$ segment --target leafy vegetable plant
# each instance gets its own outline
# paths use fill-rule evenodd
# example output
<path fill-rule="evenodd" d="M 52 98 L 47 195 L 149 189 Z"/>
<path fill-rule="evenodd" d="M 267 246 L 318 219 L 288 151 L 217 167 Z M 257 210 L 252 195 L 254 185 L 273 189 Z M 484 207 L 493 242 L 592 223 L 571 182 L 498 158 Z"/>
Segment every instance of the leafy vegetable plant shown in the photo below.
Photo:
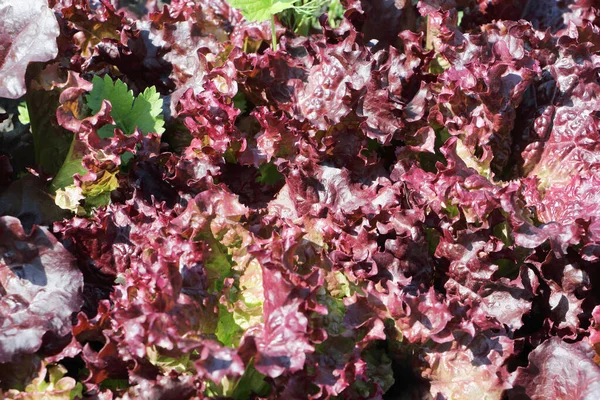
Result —
<path fill-rule="evenodd" d="M 113 138 L 115 129 L 119 129 L 126 135 L 132 135 L 137 128 L 142 134 L 153 133 L 162 134 L 164 130 L 164 121 L 162 117 L 162 100 L 154 87 L 149 87 L 136 98 L 126 84 L 120 80 L 114 81 L 107 75 L 102 78 L 95 76 L 92 81 L 93 87 L 90 93 L 85 96 L 85 103 L 94 117 L 105 107 L 110 107 L 110 116 L 114 122 L 103 124 L 96 132 L 99 139 Z M 118 187 L 116 175 L 118 169 L 113 171 L 107 170 L 94 171 L 95 175 L 102 176 L 82 186 L 73 183 L 74 176 L 78 174 L 84 178 L 90 173 L 83 164 L 83 158 L 96 150 L 85 145 L 79 136 L 75 135 L 65 161 L 52 182 L 52 187 L 56 192 L 56 204 L 62 208 L 78 212 L 83 212 L 83 208 L 79 204 L 81 200 L 85 200 L 87 207 L 103 205 L 108 203 L 111 192 Z M 130 151 L 122 154 L 121 160 L 125 165 L 133 155 Z"/>
<path fill-rule="evenodd" d="M 66 0 L 0 0 L 0 211 L 0 399 L 226 399 L 355 400 L 378 399 L 533 400 L 552 399 L 597 400 L 600 389 L 600 167 L 600 14 L 594 1 L 531 1 L 428 0 L 419 1 L 363 0 L 323 1 L 225 0 L 150 2 Z M 277 16 L 283 37 L 273 51 L 262 51 L 271 36 L 265 26 Z M 319 16 L 328 11 L 330 24 Z"/>
<path fill-rule="evenodd" d="M 275 52 L 277 48 L 277 39 L 275 29 L 275 15 L 281 13 L 282 11 L 289 10 L 300 16 L 300 21 L 295 22 L 297 28 L 303 25 L 303 21 L 308 18 L 314 18 L 314 14 L 323 9 L 323 7 L 330 4 L 330 9 L 335 9 L 335 5 L 340 3 L 336 0 L 244 0 L 228 0 L 228 3 L 232 6 L 240 9 L 245 18 L 250 21 L 262 21 L 271 20 L 272 48 Z"/>

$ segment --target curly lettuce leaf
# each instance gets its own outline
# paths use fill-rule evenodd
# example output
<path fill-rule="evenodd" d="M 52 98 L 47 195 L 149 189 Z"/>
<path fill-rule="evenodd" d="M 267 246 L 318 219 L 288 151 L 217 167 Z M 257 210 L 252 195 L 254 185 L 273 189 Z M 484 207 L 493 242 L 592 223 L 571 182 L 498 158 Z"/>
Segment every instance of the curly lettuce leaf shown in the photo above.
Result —
<path fill-rule="evenodd" d="M 53 12 L 49 7 L 46 0 L 27 0 L 23 1 L 5 0 L 0 3 L 0 19 L 2 23 L 0 27 L 0 97 L 16 99 L 24 95 L 26 91 L 25 74 L 28 64 L 35 61 L 43 62 L 53 59 L 58 54 L 58 48 L 56 40 L 60 33 L 58 22 Z"/>
<path fill-rule="evenodd" d="M 20 355 L 33 353 L 39 350 L 43 343 L 43 337 L 48 333 L 61 337 L 71 332 L 71 314 L 80 310 L 82 302 L 83 275 L 77 267 L 75 259 L 45 227 L 35 227 L 30 234 L 26 234 L 19 220 L 13 217 L 0 217 L 0 289 L 0 318 L 3 322 L 0 328 L 0 363 L 10 362 Z"/>
<path fill-rule="evenodd" d="M 539 346 L 529 354 L 529 365 L 525 368 L 520 366 L 515 373 L 514 389 L 510 391 L 508 398 L 513 399 L 523 398 L 526 394 L 531 400 L 538 400 L 554 398 L 569 398 L 575 400 L 591 400 L 596 398 L 600 390 L 600 368 L 593 360 L 594 351 L 585 342 L 567 343 L 558 338 L 551 338 Z"/>

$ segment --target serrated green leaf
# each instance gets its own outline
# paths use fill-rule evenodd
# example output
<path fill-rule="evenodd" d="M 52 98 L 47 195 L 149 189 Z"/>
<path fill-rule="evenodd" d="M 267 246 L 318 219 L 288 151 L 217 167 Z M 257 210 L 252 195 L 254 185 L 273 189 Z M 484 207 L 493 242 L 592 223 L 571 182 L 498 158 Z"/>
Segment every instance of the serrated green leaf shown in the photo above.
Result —
<path fill-rule="evenodd" d="M 133 92 L 129 90 L 126 84 L 119 79 L 115 82 L 106 74 L 103 79 L 98 76 L 94 76 L 92 80 L 93 85 L 93 89 L 86 97 L 87 103 L 93 114 L 99 113 L 103 100 L 108 100 L 112 106 L 111 115 L 118 126 L 120 121 L 126 119 L 133 106 L 134 98 Z M 119 126 L 121 129 L 125 130 L 123 127 Z"/>
<path fill-rule="evenodd" d="M 97 76 L 92 79 L 93 89 L 86 97 L 87 103 L 93 114 L 96 114 L 101 108 L 103 100 L 108 100 L 112 107 L 111 112 L 111 116 L 115 121 L 117 127 L 127 134 L 132 134 L 137 127 L 145 134 L 151 132 L 155 132 L 160 134 L 164 132 L 164 121 L 161 115 L 163 101 L 154 86 L 148 88 L 136 98 L 134 98 L 133 91 L 129 90 L 126 84 L 118 79 L 114 81 L 106 74 L 103 79 Z M 112 127 L 103 127 L 99 133 L 101 137 L 110 137 L 112 134 Z"/>
<path fill-rule="evenodd" d="M 133 108 L 128 115 L 128 119 L 124 122 L 127 124 L 127 130 L 133 132 L 137 126 L 143 133 L 154 132 L 160 134 L 164 132 L 164 121 L 161 117 L 163 101 L 160 97 L 160 93 L 157 93 L 156 88 L 154 86 L 147 88 L 147 89 L 135 99 Z"/>
<path fill-rule="evenodd" d="M 232 7 L 239 8 L 246 19 L 250 21 L 265 21 L 269 19 L 274 15 L 284 10 L 293 8 L 296 0 L 229 0 L 229 3 Z"/>

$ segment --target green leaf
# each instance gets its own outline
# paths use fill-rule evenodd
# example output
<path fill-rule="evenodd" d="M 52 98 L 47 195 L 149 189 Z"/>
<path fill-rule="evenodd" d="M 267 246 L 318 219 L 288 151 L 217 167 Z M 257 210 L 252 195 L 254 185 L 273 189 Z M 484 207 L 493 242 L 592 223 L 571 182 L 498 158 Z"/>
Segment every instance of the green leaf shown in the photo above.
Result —
<path fill-rule="evenodd" d="M 331 28 L 335 28 L 338 27 L 343 19 L 343 16 L 345 12 L 345 9 L 339 0 L 332 0 L 329 5 L 328 9 L 329 23 Z"/>
<path fill-rule="evenodd" d="M 216 336 L 222 344 L 231 347 L 237 347 L 245 330 L 253 326 L 260 325 L 263 321 L 263 310 L 264 296 L 262 274 L 262 269 L 260 265 L 256 260 L 252 260 L 247 264 L 232 288 L 230 290 L 228 297 L 228 305 L 219 305 L 219 318 L 216 332 Z"/>
<path fill-rule="evenodd" d="M 229 3 L 232 7 L 239 8 L 246 19 L 250 21 L 265 21 L 269 19 L 274 15 L 284 10 L 293 8 L 296 0 L 229 0 Z"/>
<path fill-rule="evenodd" d="M 368 347 L 361 352 L 361 357 L 367 364 L 368 377 L 382 388 L 384 393 L 393 385 L 395 381 L 392 366 L 392 360 L 389 355 L 387 348 L 381 341 Z"/>
<path fill-rule="evenodd" d="M 462 139 L 458 138 L 456 142 L 456 153 L 465 163 L 467 167 L 475 169 L 479 174 L 483 176 L 489 180 L 493 179 L 491 168 L 491 163 L 493 156 L 491 154 L 487 156 L 487 159 L 482 159 L 478 158 L 475 154 L 475 149 L 465 145 Z"/>
<path fill-rule="evenodd" d="M 67 369 L 61 365 L 46 364 L 42 366 L 38 376 L 29 383 L 23 392 L 19 393 L 14 397 L 15 393 L 9 398 L 31 399 L 42 399 L 71 400 L 83 398 L 83 386 L 80 382 L 76 382 L 74 378 L 66 376 Z"/>
<path fill-rule="evenodd" d="M 146 350 L 148 357 L 149 362 L 155 366 L 161 369 L 164 374 L 168 373 L 172 370 L 174 370 L 181 374 L 185 373 L 189 371 L 192 364 L 190 360 L 191 353 L 189 353 L 177 358 L 166 356 L 161 354 L 159 349 L 155 346 L 148 346 Z"/>
<path fill-rule="evenodd" d="M 263 322 L 263 313 L 264 293 L 262 275 L 262 269 L 257 261 L 252 261 L 247 266 L 240 277 L 238 284 L 239 290 L 237 300 L 233 305 L 233 319 L 236 325 L 245 330 Z"/>
<path fill-rule="evenodd" d="M 247 110 L 247 102 L 245 94 L 242 92 L 238 92 L 233 98 L 234 106 L 240 110 L 242 114 L 246 112 Z"/>
<path fill-rule="evenodd" d="M 235 339 L 243 333 L 243 331 L 239 325 L 234 321 L 234 317 L 232 313 L 228 311 L 226 307 L 222 305 L 219 305 L 219 318 L 215 334 L 221 343 L 226 346 L 233 347 L 237 344 Z"/>
<path fill-rule="evenodd" d="M 121 165 L 124 166 L 128 165 L 129 161 L 134 158 L 134 154 L 128 151 L 126 151 L 120 156 L 121 160 Z"/>
<path fill-rule="evenodd" d="M 506 277 L 512 280 L 516 278 L 519 274 L 520 269 L 520 265 L 512 260 L 506 259 L 501 259 L 494 261 L 494 264 L 498 265 L 498 270 L 495 275 L 499 278 L 502 277 Z"/>
<path fill-rule="evenodd" d="M 126 84 L 119 79 L 115 82 L 106 74 L 103 79 L 98 76 L 94 76 L 92 80 L 93 85 L 93 89 L 86 97 L 87 103 L 93 114 L 97 114 L 100 110 L 104 100 L 108 100 L 111 104 L 112 108 L 111 115 L 117 124 L 127 117 L 133 106 L 134 99 L 133 92 L 129 90 Z M 119 127 L 124 130 L 122 126 Z"/>
<path fill-rule="evenodd" d="M 116 187 L 110 186 L 112 187 L 105 187 L 101 189 L 105 191 L 96 195 L 91 196 L 86 196 L 85 201 L 85 205 L 86 209 L 90 209 L 99 207 L 104 206 L 110 204 L 110 195 L 111 191 L 117 189 L 118 185 Z M 97 188 L 100 189 L 102 188 Z"/>
<path fill-rule="evenodd" d="M 22 101 L 18 106 L 18 118 L 20 122 L 24 125 L 26 125 L 30 123 L 30 119 L 26 101 Z"/>
<path fill-rule="evenodd" d="M 65 160 L 62 166 L 53 180 L 50 188 L 54 191 L 59 189 L 63 189 L 75 182 L 73 178 L 75 174 L 79 174 L 83 177 L 88 172 L 83 165 L 81 155 L 74 155 L 74 149 L 76 142 L 76 138 L 73 139 Z"/>
<path fill-rule="evenodd" d="M 464 17 L 464 11 L 458 11 L 457 16 L 457 26 L 460 26 Z"/>
<path fill-rule="evenodd" d="M 107 138 L 113 137 L 114 133 L 115 126 L 113 125 L 103 125 L 97 132 L 99 137 L 104 139 Z"/>
<path fill-rule="evenodd" d="M 27 113 L 34 144 L 35 161 L 47 174 L 56 174 L 59 170 L 70 148 L 74 134 L 59 125 L 56 119 L 56 111 L 60 104 L 59 102 L 60 90 L 54 90 L 49 91 L 43 90 L 29 90 L 26 97 L 27 107 Z"/>
<path fill-rule="evenodd" d="M 442 203 L 442 207 L 445 211 L 447 215 L 451 218 L 453 218 L 459 215 L 460 213 L 459 207 L 453 204 L 448 204 Z"/>
<path fill-rule="evenodd" d="M 100 384 L 100 388 L 102 389 L 106 389 L 114 391 L 117 391 L 125 389 L 129 387 L 130 385 L 128 379 L 109 379 L 111 378 L 103 380 Z"/>
<path fill-rule="evenodd" d="M 438 245 L 440 241 L 441 236 L 439 232 L 433 228 L 425 228 L 426 238 L 428 249 L 429 254 L 434 255 Z"/>
<path fill-rule="evenodd" d="M 112 107 L 111 112 L 111 116 L 115 121 L 117 127 L 127 134 L 132 134 L 137 126 L 144 134 L 151 132 L 155 132 L 160 134 L 164 132 L 164 121 L 161 115 L 163 101 L 154 86 L 148 88 L 136 98 L 134 98 L 133 91 L 129 90 L 126 84 L 118 79 L 115 82 L 106 74 L 103 79 L 97 76 L 92 79 L 93 89 L 86 97 L 87 103 L 93 114 L 99 113 L 103 100 L 108 100 Z M 99 133 L 101 137 L 108 137 L 112 136 L 111 128 L 104 127 Z"/>
<path fill-rule="evenodd" d="M 267 377 L 256 370 L 252 360 L 249 364 L 236 386 L 231 396 L 234 400 L 244 400 L 253 398 L 253 395 L 261 397 L 267 397 L 270 392 L 271 386 L 263 380 Z"/>
<path fill-rule="evenodd" d="M 231 275 L 231 268 L 232 266 L 231 257 L 227 254 L 218 249 L 209 258 L 205 264 L 206 273 L 211 289 L 218 291 L 221 290 L 223 284 L 223 280 Z M 218 242 L 214 246 L 221 246 Z"/>
<path fill-rule="evenodd" d="M 505 222 L 500 223 L 493 228 L 493 234 L 503 242 L 507 247 L 512 245 L 513 243 L 510 233 L 510 227 L 507 222 L 508 221 L 503 221 Z"/>
<path fill-rule="evenodd" d="M 259 167 L 259 171 L 261 176 L 256 178 L 256 182 L 262 184 L 274 184 L 284 179 L 282 174 L 278 171 L 276 166 L 271 162 L 263 164 Z"/>
<path fill-rule="evenodd" d="M 85 197 L 83 196 L 81 188 L 74 185 L 70 185 L 62 189 L 56 190 L 55 200 L 55 204 L 61 208 L 67 210 L 69 210 L 78 214 L 82 214 L 83 210 L 80 203 Z"/>
<path fill-rule="evenodd" d="M 164 133 L 164 121 L 161 117 L 163 101 L 153 85 L 152 87 L 146 88 L 145 91 L 136 98 L 133 108 L 128 115 L 127 123 L 129 123 L 128 129 L 132 132 L 137 127 L 145 134 L 150 132 L 154 132 L 160 134 Z"/>

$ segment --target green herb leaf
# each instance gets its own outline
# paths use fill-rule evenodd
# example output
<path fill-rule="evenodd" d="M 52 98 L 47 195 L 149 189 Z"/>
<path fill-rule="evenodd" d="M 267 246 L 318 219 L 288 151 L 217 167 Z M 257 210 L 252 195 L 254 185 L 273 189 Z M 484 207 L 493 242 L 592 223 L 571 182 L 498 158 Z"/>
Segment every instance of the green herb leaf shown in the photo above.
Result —
<path fill-rule="evenodd" d="M 97 76 L 93 78 L 92 82 L 94 86 L 91 92 L 86 97 L 87 104 L 95 115 L 101 108 L 103 100 L 108 100 L 112 106 L 111 115 L 115 122 L 117 127 L 127 134 L 133 133 L 137 126 L 143 133 L 155 132 L 160 134 L 164 132 L 164 121 L 161 115 L 163 101 L 157 92 L 155 87 L 148 88 L 136 98 L 134 98 L 133 91 L 129 90 L 126 84 L 118 79 L 114 82 L 107 74 L 103 79 Z M 99 136 L 107 137 L 113 134 L 108 126 Z"/>
<path fill-rule="evenodd" d="M 284 10 L 293 8 L 296 0 L 229 0 L 229 3 L 232 7 L 239 8 L 246 19 L 250 21 L 265 21 L 269 19 L 274 15 Z"/>

